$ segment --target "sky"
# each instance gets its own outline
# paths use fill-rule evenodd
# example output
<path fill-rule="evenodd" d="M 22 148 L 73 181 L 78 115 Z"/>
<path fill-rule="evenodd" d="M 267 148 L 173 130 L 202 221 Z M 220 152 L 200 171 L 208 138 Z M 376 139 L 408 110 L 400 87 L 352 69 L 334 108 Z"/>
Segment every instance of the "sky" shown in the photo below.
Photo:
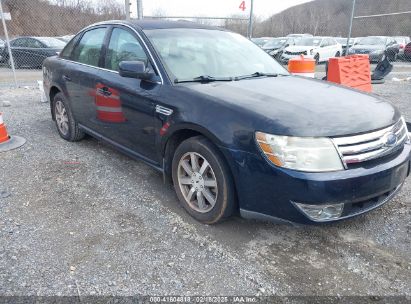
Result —
<path fill-rule="evenodd" d="M 225 17 L 233 15 L 244 15 L 244 17 L 249 15 L 250 4 L 251 0 L 245 0 L 245 10 L 240 9 L 240 6 L 243 0 L 143 0 L 143 12 L 145 16 L 150 16 L 160 11 L 169 16 L 202 16 Z M 254 15 L 264 18 L 267 18 L 274 14 L 284 10 L 292 6 L 311 1 L 309 0 L 254 0 Z M 130 0 L 132 17 L 136 15 L 136 0 Z"/>

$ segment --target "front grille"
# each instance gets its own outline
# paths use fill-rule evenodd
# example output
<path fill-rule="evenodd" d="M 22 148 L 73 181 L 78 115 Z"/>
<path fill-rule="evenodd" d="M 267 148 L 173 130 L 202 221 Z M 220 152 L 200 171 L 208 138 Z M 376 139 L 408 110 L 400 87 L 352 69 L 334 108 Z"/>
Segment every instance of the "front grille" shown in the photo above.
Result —
<path fill-rule="evenodd" d="M 346 167 L 349 165 L 363 162 L 389 155 L 401 149 L 408 138 L 408 134 L 405 122 L 402 118 L 397 123 L 389 127 L 380 130 L 365 134 L 346 137 L 337 137 L 332 139 Z"/>
<path fill-rule="evenodd" d="M 286 51 L 285 54 L 290 55 L 307 55 L 307 51 L 302 51 L 294 52 Z"/>

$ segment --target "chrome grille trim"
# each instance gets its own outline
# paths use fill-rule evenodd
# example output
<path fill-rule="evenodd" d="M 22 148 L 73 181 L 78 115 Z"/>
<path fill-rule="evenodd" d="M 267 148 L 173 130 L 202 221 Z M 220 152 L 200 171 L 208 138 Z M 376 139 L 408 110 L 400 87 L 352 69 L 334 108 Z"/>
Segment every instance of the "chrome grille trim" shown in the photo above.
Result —
<path fill-rule="evenodd" d="M 343 137 L 331 138 L 346 168 L 350 164 L 358 163 L 370 160 L 389 155 L 401 149 L 408 139 L 408 131 L 404 120 L 400 119 L 398 122 L 391 126 L 383 129 L 365 134 Z M 387 140 L 386 136 L 391 133 L 395 134 L 398 140 L 392 145 L 387 145 Z"/>
<path fill-rule="evenodd" d="M 289 51 L 285 51 L 285 54 L 290 55 L 307 55 L 307 51 L 297 51 L 293 52 Z"/>

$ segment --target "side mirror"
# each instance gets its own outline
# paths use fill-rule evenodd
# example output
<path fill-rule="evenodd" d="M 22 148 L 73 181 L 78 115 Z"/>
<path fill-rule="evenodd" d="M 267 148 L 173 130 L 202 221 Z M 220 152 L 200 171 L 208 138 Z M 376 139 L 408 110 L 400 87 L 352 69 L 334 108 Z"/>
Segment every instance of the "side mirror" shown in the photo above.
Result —
<path fill-rule="evenodd" d="M 145 63 L 142 61 L 121 61 L 119 64 L 119 72 L 120 76 L 130 78 L 134 78 L 144 80 L 150 80 L 154 75 L 154 73 L 150 72 L 146 67 Z"/>

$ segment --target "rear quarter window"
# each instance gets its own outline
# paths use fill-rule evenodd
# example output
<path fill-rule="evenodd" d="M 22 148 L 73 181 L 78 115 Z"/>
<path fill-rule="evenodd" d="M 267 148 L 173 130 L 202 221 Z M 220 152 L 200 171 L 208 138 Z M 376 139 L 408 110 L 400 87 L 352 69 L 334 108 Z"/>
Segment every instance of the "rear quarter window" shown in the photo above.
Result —
<path fill-rule="evenodd" d="M 80 35 L 78 35 L 75 37 L 65 46 L 60 54 L 60 57 L 66 59 L 71 59 L 71 57 L 73 50 Z"/>

